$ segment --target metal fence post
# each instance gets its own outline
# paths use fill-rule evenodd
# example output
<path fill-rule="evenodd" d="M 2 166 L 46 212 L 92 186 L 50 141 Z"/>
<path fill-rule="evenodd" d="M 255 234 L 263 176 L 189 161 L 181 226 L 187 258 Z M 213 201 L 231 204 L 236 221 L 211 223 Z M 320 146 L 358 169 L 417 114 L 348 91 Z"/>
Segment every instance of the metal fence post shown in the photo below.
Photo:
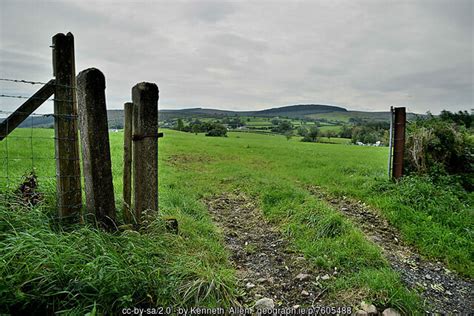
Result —
<path fill-rule="evenodd" d="M 391 106 L 390 109 L 390 120 L 389 139 L 389 146 L 388 165 L 388 177 L 391 178 L 391 174 L 392 170 L 391 167 L 392 161 L 392 157 L 393 139 L 393 106 Z"/>
<path fill-rule="evenodd" d="M 403 161 L 404 157 L 405 137 L 406 115 L 406 111 L 405 107 L 399 107 L 395 109 L 395 122 L 394 139 L 393 172 L 393 176 L 392 174 L 393 179 L 397 180 L 401 178 L 403 174 Z"/>

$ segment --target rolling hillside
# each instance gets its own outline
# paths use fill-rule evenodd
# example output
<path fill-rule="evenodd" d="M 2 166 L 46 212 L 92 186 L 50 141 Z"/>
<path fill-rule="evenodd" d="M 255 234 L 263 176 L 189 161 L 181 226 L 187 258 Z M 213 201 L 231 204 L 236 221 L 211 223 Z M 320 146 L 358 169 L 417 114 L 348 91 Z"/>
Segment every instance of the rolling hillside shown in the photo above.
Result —
<path fill-rule="evenodd" d="M 294 119 L 308 119 L 312 120 L 319 119 L 327 120 L 336 124 L 341 124 L 347 122 L 351 119 L 357 119 L 371 121 L 389 121 L 389 112 L 375 112 L 351 111 L 339 106 L 312 104 L 305 104 L 303 105 L 293 105 L 256 111 L 234 111 L 200 108 L 195 108 L 175 110 L 159 110 L 159 117 L 160 121 L 174 120 L 180 118 L 213 118 L 234 117 L 236 116 L 261 118 L 284 117 Z M 50 127 L 54 120 L 52 116 L 46 117 L 35 117 L 33 120 L 29 119 L 22 123 L 20 127 Z M 123 110 L 108 110 L 109 128 L 115 128 L 120 127 L 123 123 Z M 407 119 L 412 119 L 419 114 L 407 113 Z M 0 118 L 0 122 L 4 119 Z"/>
<path fill-rule="evenodd" d="M 293 105 L 256 111 L 231 111 L 208 109 L 198 108 L 178 110 L 160 110 L 160 120 L 164 120 L 188 117 L 212 117 L 235 116 L 275 117 L 276 116 L 302 119 L 309 115 L 337 112 L 347 112 L 347 109 L 341 107 L 328 105 L 310 104 L 305 104 L 303 105 Z"/>

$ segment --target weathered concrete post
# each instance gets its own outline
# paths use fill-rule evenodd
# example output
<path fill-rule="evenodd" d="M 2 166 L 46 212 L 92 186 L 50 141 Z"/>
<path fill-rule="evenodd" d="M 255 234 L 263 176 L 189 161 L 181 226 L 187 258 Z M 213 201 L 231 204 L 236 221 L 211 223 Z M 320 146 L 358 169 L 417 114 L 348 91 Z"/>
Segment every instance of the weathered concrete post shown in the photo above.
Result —
<path fill-rule="evenodd" d="M 142 82 L 136 85 L 132 88 L 133 112 L 133 154 L 134 198 L 134 205 L 137 222 L 141 221 L 142 212 L 146 210 L 154 211 L 158 211 L 158 146 L 157 142 L 158 138 L 158 105 L 159 91 L 157 85 L 153 83 Z"/>
<path fill-rule="evenodd" d="M 395 119 L 394 142 L 393 169 L 393 179 L 397 180 L 401 178 L 403 174 L 403 164 L 405 144 L 405 135 L 406 115 L 406 111 L 405 107 L 399 107 L 395 109 Z"/>
<path fill-rule="evenodd" d="M 107 228 L 113 228 L 116 212 L 112 176 L 108 126 L 105 93 L 105 78 L 100 70 L 93 68 L 89 68 L 79 73 L 77 80 L 77 91 L 82 150 L 84 176 L 85 180 L 86 206 L 88 212 L 95 214 L 95 219 L 103 226 Z"/>
<path fill-rule="evenodd" d="M 132 169 L 132 130 L 133 108 L 133 103 L 128 102 L 124 104 L 124 146 L 123 169 L 123 210 L 124 222 L 128 224 L 132 222 L 131 203 L 131 191 Z"/>
<path fill-rule="evenodd" d="M 82 208 L 81 183 L 77 120 L 76 87 L 74 46 L 74 37 L 70 32 L 66 35 L 59 33 L 54 36 L 52 40 L 53 44 L 53 71 L 55 78 L 54 105 L 55 148 L 57 193 L 59 217 L 68 218 L 79 214 Z"/>

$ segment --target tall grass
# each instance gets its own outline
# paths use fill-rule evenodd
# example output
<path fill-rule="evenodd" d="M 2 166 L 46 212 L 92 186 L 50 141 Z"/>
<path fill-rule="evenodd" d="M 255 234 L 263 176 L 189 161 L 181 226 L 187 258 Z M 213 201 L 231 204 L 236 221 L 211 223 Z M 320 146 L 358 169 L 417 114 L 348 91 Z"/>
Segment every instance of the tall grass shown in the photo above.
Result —
<path fill-rule="evenodd" d="M 118 314 L 122 308 L 137 306 L 193 306 L 198 303 L 208 306 L 228 306 L 235 299 L 234 272 L 228 264 L 228 255 L 222 246 L 220 236 L 215 230 L 206 211 L 193 192 L 186 188 L 174 189 L 178 187 L 171 169 L 159 175 L 166 184 L 160 190 L 160 200 L 161 214 L 146 227 L 137 232 L 129 230 L 113 233 L 104 232 L 92 226 L 77 224 L 72 227 L 62 227 L 57 221 L 54 206 L 48 203 L 49 199 L 35 207 L 26 207 L 19 204 L 0 204 L 0 313 L 33 314 L 40 315 L 52 312 L 79 315 L 95 310 L 104 314 Z M 179 224 L 179 235 L 167 232 L 162 216 L 171 216 L 177 219 Z M 43 192 L 48 196 L 53 196 L 55 192 Z"/>
<path fill-rule="evenodd" d="M 419 248 L 422 253 L 443 260 L 452 268 L 468 275 L 472 274 L 472 222 L 465 219 L 472 214 L 472 201 L 449 193 L 438 193 L 441 189 L 422 182 L 381 185 L 386 182 L 386 148 L 364 147 L 346 145 L 301 143 L 295 138 L 288 141 L 282 136 L 268 136 L 249 133 L 230 133 L 228 138 L 214 138 L 165 130 L 165 137 L 159 140 L 159 159 L 160 215 L 178 218 L 180 235 L 165 232 L 160 216 L 146 229 L 140 232 L 106 233 L 89 226 L 79 226 L 74 230 L 57 230 L 51 205 L 47 203 L 33 209 L 13 209 L 0 206 L 0 303 L 3 311 L 13 307 L 21 307 L 25 310 L 63 310 L 78 314 L 94 309 L 108 313 L 123 307 L 143 304 L 212 306 L 229 304 L 235 296 L 234 278 L 223 243 L 200 199 L 209 195 L 236 190 L 242 191 L 259 201 L 265 217 L 279 227 L 291 241 L 294 249 L 305 254 L 311 264 L 322 270 L 341 269 L 337 280 L 325 282 L 330 297 L 366 299 L 380 306 L 394 306 L 403 311 L 411 311 L 419 306 L 418 298 L 403 287 L 398 275 L 392 271 L 376 246 L 369 242 L 355 225 L 323 201 L 319 201 L 306 190 L 307 185 L 318 185 L 331 194 L 361 199 L 379 208 L 394 225 L 400 228 L 404 238 Z M 121 204 L 122 133 L 111 133 L 112 164 L 117 205 Z M 10 178 L 20 177 L 26 170 L 18 161 L 9 165 Z M 40 183 L 44 174 L 54 174 L 54 165 L 40 164 L 38 172 Z M 10 151 L 20 155 L 29 155 L 11 142 Z M 40 150 L 44 155 L 53 151 L 52 143 Z"/>
<path fill-rule="evenodd" d="M 444 261 L 448 266 L 469 277 L 474 277 L 474 193 L 468 193 L 455 181 L 450 180 L 450 176 L 435 180 L 428 177 L 413 177 L 405 177 L 398 185 L 390 182 L 374 185 L 374 192 L 378 193 L 378 197 L 370 200 L 381 208 L 389 221 L 400 229 L 406 241 L 418 247 L 424 255 Z"/>

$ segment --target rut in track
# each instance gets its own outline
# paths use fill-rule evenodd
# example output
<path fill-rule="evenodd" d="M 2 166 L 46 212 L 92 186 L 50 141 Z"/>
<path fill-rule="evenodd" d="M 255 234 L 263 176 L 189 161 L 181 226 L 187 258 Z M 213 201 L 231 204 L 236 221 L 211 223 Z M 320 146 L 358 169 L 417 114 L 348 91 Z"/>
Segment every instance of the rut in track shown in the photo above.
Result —
<path fill-rule="evenodd" d="M 241 306 L 252 307 L 256 300 L 264 297 L 273 299 L 276 307 L 282 307 L 309 306 L 318 304 L 325 292 L 319 281 L 319 274 L 326 276 L 327 272 L 313 270 L 303 256 L 289 250 L 287 241 L 283 238 L 276 228 L 264 220 L 262 215 L 252 200 L 239 193 L 227 193 L 223 195 L 204 200 L 214 220 L 223 232 L 226 240 L 226 245 L 231 255 L 231 259 L 236 269 L 243 295 L 240 299 Z"/>
<path fill-rule="evenodd" d="M 441 262 L 432 262 L 419 255 L 415 249 L 403 244 L 402 239 L 398 231 L 373 209 L 363 203 L 345 198 L 336 198 L 328 196 L 318 186 L 312 186 L 307 189 L 317 198 L 328 201 L 333 208 L 337 209 L 359 226 L 365 234 L 367 238 L 379 246 L 390 263 L 393 269 L 399 272 L 403 281 L 408 288 L 417 290 L 426 301 L 426 310 L 433 313 L 454 314 L 452 313 L 474 314 L 474 289 L 473 280 L 465 280 L 445 267 Z"/>

